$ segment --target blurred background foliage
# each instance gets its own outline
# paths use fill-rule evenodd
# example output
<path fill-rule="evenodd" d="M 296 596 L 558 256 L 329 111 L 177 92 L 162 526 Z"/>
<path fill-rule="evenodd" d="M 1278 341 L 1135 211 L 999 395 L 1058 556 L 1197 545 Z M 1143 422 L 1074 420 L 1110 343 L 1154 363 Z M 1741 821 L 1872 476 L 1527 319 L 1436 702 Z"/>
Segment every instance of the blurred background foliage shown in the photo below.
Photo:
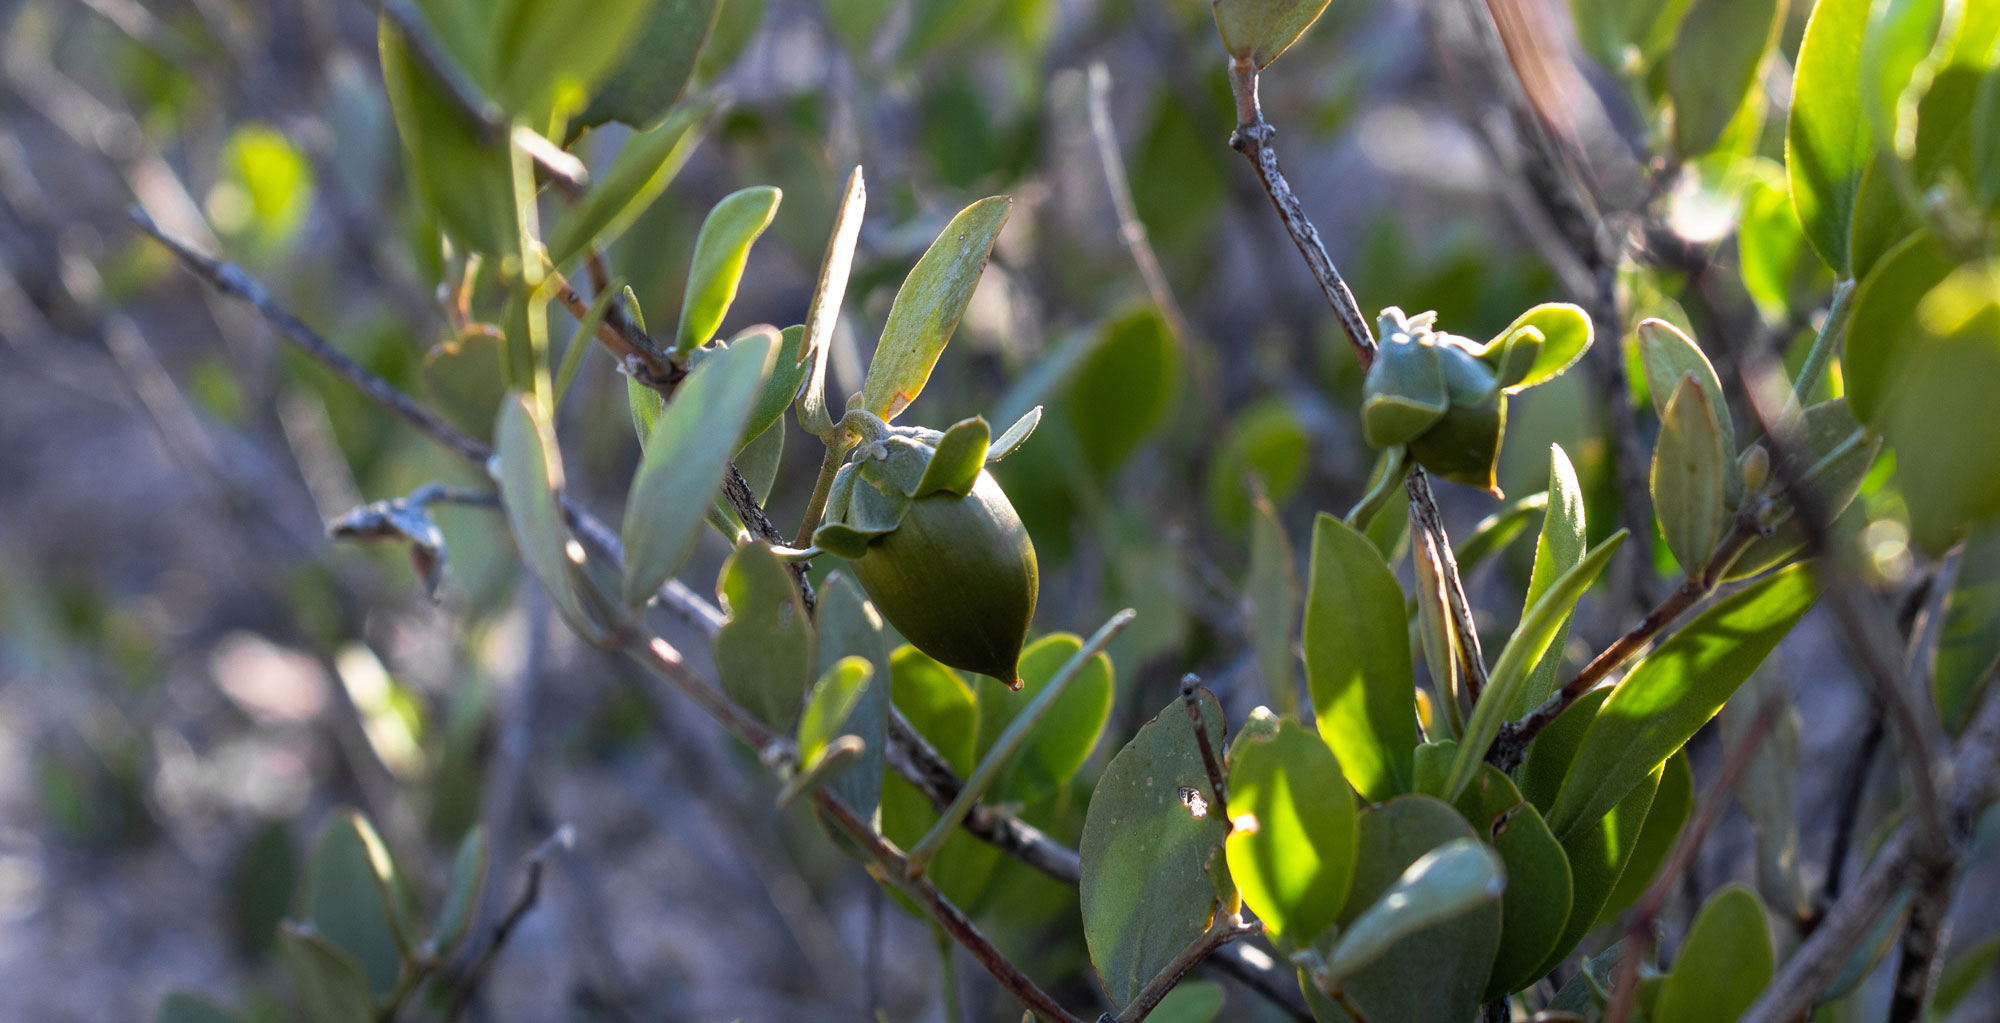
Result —
<path fill-rule="evenodd" d="M 938 1018 L 931 936 L 827 846 L 804 814 L 768 814 L 769 780 L 689 706 L 648 704 L 625 662 L 580 645 L 528 596 L 504 521 L 483 508 L 438 507 L 450 567 L 436 603 L 401 550 L 328 543 L 321 524 L 429 481 L 485 483 L 330 374 L 276 345 L 249 313 L 195 287 L 123 218 L 128 203 L 272 282 L 284 302 L 377 375 L 448 404 L 426 361 L 462 357 L 442 295 L 458 265 L 408 180 L 381 83 L 371 5 L 343 0 L 8 0 L 0 20 L 0 981 L 0 1017 L 144 1019 L 169 989 L 197 989 L 258 1019 L 288 1018 L 271 941 L 306 875 L 305 852 L 342 806 L 363 808 L 426 906 L 444 892 L 458 838 L 483 822 L 493 865 L 478 919 L 490 921 L 519 889 L 523 857 L 560 823 L 577 835 L 491 977 L 481 1019 L 733 1019 Z M 1036 632 L 1085 631 L 1123 605 L 1141 613 L 1116 643 L 1112 723 L 1082 776 L 1023 805 L 1024 818 L 1074 845 L 1094 772 L 1189 670 L 1201 673 L 1235 719 L 1270 696 L 1251 650 L 1246 587 L 1254 494 L 1268 495 L 1298 550 L 1313 512 L 1351 506 L 1371 472 L 1355 416 L 1361 378 L 1351 350 L 1227 138 L 1235 117 L 1207 3 L 1196 0 L 718 0 L 706 42 L 645 41 L 695 64 L 690 89 L 721 104 L 688 165 L 607 254 L 659 331 L 676 307 L 702 216 L 727 192 L 765 183 L 785 193 L 723 330 L 803 319 L 843 180 L 865 165 L 872 200 L 830 369 L 838 394 L 853 391 L 897 284 L 950 214 L 980 195 L 1012 193 L 1016 210 L 916 421 L 938 427 L 983 410 L 998 425 L 1043 404 L 1043 432 L 998 472 L 1033 535 L 1045 574 Z M 1436 309 L 1441 328 L 1484 339 L 1532 304 L 1568 297 L 1516 213 L 1521 197 L 1464 118 L 1477 108 L 1410 2 L 1338 0 L 1263 85 L 1292 181 L 1366 308 Z M 1698 327 L 1674 296 L 1706 286 L 1783 337 L 1813 335 L 1801 317 L 1831 285 L 1784 197 L 1778 67 L 1760 78 L 1756 116 L 1729 116 L 1729 156 L 1696 162 L 1667 182 L 1668 224 L 1689 244 L 1723 241 L 1705 282 L 1657 269 L 1626 271 L 1627 313 Z M 1510 498 L 1542 489 L 1552 442 L 1565 447 L 1589 494 L 1593 543 L 1620 521 L 1604 373 L 1593 366 L 1513 402 L 1499 479 Z M 1002 858 L 968 904 L 1015 961 L 1080 1005 L 1090 999 L 1073 891 Z M 561 421 L 573 494 L 613 515 L 638 454 L 618 374 L 589 353 Z M 1573 39 L 1610 136 L 1659 141 L 1662 125 L 1635 120 L 1668 86 L 1658 52 L 1608 48 L 1587 30 Z M 1868 540 L 1870 582 L 1900 593 L 1916 564 L 1891 458 L 1882 459 L 1847 518 Z M 1828 806 L 1838 779 L 1830 763 L 1867 711 L 1858 685 L 1825 684 L 1802 716 L 1800 806 Z M 1125 243 L 1091 111 L 1098 61 L 1106 123 L 1177 310 L 1148 294 Z M 783 526 L 805 505 L 819 451 L 792 419 L 771 508 Z M 1476 607 L 1518 607 L 1532 552 L 1515 543 L 1470 579 Z M 1826 629 L 1810 620 L 1770 670 L 1781 678 L 1844 679 Z M 1754 858 L 1749 828 L 1735 819 L 1695 871 L 1711 888 Z M 1572 658 L 1620 631 L 1632 608 L 1614 592 L 1579 619 Z M 1443 494 L 1453 534 L 1464 538 L 1499 499 L 1455 486 Z M 1004 1018 L 990 980 L 958 964 L 971 1019 Z M 1629 198 L 1650 179 L 1607 157 L 1592 166 L 1607 194 Z M 631 133 L 608 123 L 572 147 L 601 168 Z M 709 534 L 683 579 L 713 579 L 728 545 Z M 1807 5 L 1792 3 L 1779 28 L 1778 63 L 1795 54 Z M 1176 1000 L 1200 1020 L 1212 991 L 1198 986 Z M 1817 849 L 1833 824 L 1808 813 L 1802 834 Z M 1492 650 L 1514 623 L 1483 615 Z M 1234 994 L 1230 1019 L 1270 1010 Z M 1583 131 L 1579 154 L 1602 155 L 1606 140 Z M 1890 817 L 1886 783 L 1865 821 Z M 1392 512 L 1375 540 L 1402 545 Z M 1674 563 L 1655 541 L 1660 586 Z"/>

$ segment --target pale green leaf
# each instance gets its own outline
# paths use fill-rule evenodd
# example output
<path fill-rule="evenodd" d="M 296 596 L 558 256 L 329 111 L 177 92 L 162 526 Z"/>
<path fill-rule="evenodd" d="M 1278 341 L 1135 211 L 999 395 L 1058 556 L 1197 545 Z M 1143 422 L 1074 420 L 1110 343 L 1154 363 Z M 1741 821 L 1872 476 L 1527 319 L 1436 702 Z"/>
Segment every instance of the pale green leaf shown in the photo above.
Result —
<path fill-rule="evenodd" d="M 1726 506 L 1727 477 L 1738 469 L 1715 412 L 1697 376 L 1691 373 L 1681 379 L 1664 412 L 1652 462 L 1650 484 L 1653 505 L 1669 549 L 1689 578 L 1700 578 L 1723 533 L 1730 512 Z"/>
<path fill-rule="evenodd" d="M 1674 105 L 1674 148 L 1682 157 L 1698 157 L 1713 148 L 1757 82 L 1759 68 L 1773 45 L 1785 5 L 1777 0 L 1695 0 L 1680 25 L 1668 63 L 1668 90 Z"/>
<path fill-rule="evenodd" d="M 1817 0 L 1796 59 L 1792 95 L 1794 100 L 1787 129 L 1786 166 L 1794 206 L 1807 236 L 1824 261 L 1840 274 L 1850 269 L 1849 238 L 1862 177 L 1875 143 L 1862 104 L 1861 56 L 1872 0 Z"/>
<path fill-rule="evenodd" d="M 679 109 L 657 126 L 627 138 L 606 170 L 588 188 L 574 206 L 565 211 L 547 242 L 550 263 L 560 269 L 590 246 L 605 246 L 623 234 L 653 203 L 682 168 L 702 139 L 699 127 L 708 109 L 704 106 Z M 679 0 L 663 0 L 663 7 L 673 7 Z"/>
<path fill-rule="evenodd" d="M 798 712 L 802 695 L 819 672 L 815 658 L 814 630 L 791 572 L 764 544 L 753 542 L 738 547 L 724 564 L 717 586 L 718 597 L 730 617 L 712 640 L 717 675 L 724 691 L 758 718 L 779 729 L 788 729 Z"/>
<path fill-rule="evenodd" d="M 1299 581 L 1292 549 L 1282 523 L 1268 501 L 1258 501 L 1252 529 L 1249 570 L 1244 582 L 1244 601 L 1253 654 L 1269 694 L 1285 713 L 1296 716 L 1298 699 L 1296 678 L 1298 658 L 1293 649 L 1300 613 Z"/>
<path fill-rule="evenodd" d="M 1456 838 L 1423 855 L 1406 869 L 1396 882 L 1343 930 L 1327 963 L 1327 974 L 1336 982 L 1377 961 L 1391 946 L 1422 931 L 1499 901 L 1506 883 L 1504 867 L 1498 855 L 1475 838 Z"/>
<path fill-rule="evenodd" d="M 994 242 L 1011 212 L 1012 196 L 997 196 L 979 200 L 956 215 L 906 278 L 893 303 L 863 384 L 861 408 L 892 421 L 922 390 L 938 358 L 957 325 L 982 274 Z"/>
<path fill-rule="evenodd" d="M 656 0 L 619 64 L 597 90 L 578 120 L 583 125 L 597 125 L 613 119 L 643 130 L 659 121 L 682 95 L 724 0 Z"/>
<path fill-rule="evenodd" d="M 1308 29 L 1328 5 L 1329 0 L 1212 0 L 1214 17 L 1226 49 L 1233 57 L 1250 61 L 1259 70 L 1266 68 Z"/>
<path fill-rule="evenodd" d="M 367 979 L 353 958 L 323 937 L 294 923 L 281 924 L 278 936 L 278 954 L 309 1023 L 371 1023 L 377 1018 Z"/>
<path fill-rule="evenodd" d="M 1549 485 L 1544 497 L 1545 513 L 1537 541 L 1529 584 L 1523 604 L 1524 612 L 1533 607 L 1564 574 L 1581 562 L 1588 550 L 1584 494 L 1572 463 L 1561 446 L 1552 444 Z M 1505 711 L 1507 719 L 1520 718 L 1544 701 L 1553 692 L 1567 642 L 1573 611 L 1556 630 L 1548 649 L 1535 666 L 1527 683 L 1519 689 Z M 1465 557 L 1459 557 L 1462 572 L 1470 571 Z"/>
<path fill-rule="evenodd" d="M 723 354 L 708 361 L 689 375 L 653 430 L 629 494 L 622 532 L 627 554 L 623 593 L 627 605 L 642 606 L 684 563 L 732 455 L 738 450 L 751 405 L 776 355 L 775 334 L 738 338 Z"/>

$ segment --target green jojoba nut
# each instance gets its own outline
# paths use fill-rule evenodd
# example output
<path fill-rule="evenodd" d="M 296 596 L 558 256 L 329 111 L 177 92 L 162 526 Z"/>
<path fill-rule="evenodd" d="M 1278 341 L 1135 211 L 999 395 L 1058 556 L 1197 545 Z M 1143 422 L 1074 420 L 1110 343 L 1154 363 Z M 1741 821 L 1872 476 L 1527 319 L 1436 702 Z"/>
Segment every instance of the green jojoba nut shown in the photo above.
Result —
<path fill-rule="evenodd" d="M 1437 348 L 1426 339 L 1400 330 L 1385 333 L 1364 381 L 1361 421 L 1367 443 L 1378 450 L 1398 444 L 1406 444 L 1436 424 L 1449 408 L 1449 398 Z"/>
<path fill-rule="evenodd" d="M 963 420 L 946 432 L 869 423 L 850 460 L 840 469 L 830 490 L 823 524 L 814 533 L 814 545 L 853 561 L 854 575 L 885 619 L 919 650 L 948 666 L 987 675 L 1018 688 L 1018 663 L 1038 597 L 1038 564 L 1030 537 L 1010 501 L 985 465 L 990 432 L 983 418 Z"/>

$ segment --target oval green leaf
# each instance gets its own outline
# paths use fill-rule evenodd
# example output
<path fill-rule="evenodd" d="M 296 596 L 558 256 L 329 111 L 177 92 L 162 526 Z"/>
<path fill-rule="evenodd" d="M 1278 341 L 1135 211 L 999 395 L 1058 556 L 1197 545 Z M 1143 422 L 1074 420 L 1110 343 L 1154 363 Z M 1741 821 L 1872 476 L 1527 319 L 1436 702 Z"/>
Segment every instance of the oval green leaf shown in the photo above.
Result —
<path fill-rule="evenodd" d="M 1357 818 L 1354 800 L 1331 750 L 1319 736 L 1291 719 L 1277 719 L 1264 707 L 1251 712 L 1253 723 L 1261 716 L 1268 726 L 1247 725 L 1228 752 L 1228 797 L 1233 826 L 1225 845 L 1229 871 L 1249 908 L 1254 911 L 1281 948 L 1304 948 L 1338 919 L 1346 901 L 1357 849 Z"/>
<path fill-rule="evenodd" d="M 699 127 L 707 110 L 706 106 L 681 109 L 657 126 L 627 138 L 608 167 L 561 218 L 548 241 L 549 261 L 560 269 L 588 247 L 607 245 L 620 236 L 659 197 L 699 145 L 702 137 Z M 674 0 L 664 0 L 662 8 L 677 6 Z"/>
<path fill-rule="evenodd" d="M 725 692 L 759 719 L 779 729 L 788 729 L 799 712 L 801 697 L 818 672 L 815 659 L 814 631 L 791 573 L 766 544 L 751 542 L 738 547 L 724 565 L 715 589 L 729 618 L 713 639 L 713 655 L 719 680 Z"/>
<path fill-rule="evenodd" d="M 1122 1009 L 1170 961 L 1205 931 L 1217 901 L 1206 867 L 1212 850 L 1224 841 L 1227 823 L 1207 806 L 1208 780 L 1187 711 L 1177 696 L 1110 761 L 1091 796 L 1079 847 L 1081 866 L 1080 901 L 1085 940 L 1109 1001 Z M 1223 713 L 1211 694 L 1199 691 L 1202 719 L 1212 749 L 1223 749 Z"/>
<path fill-rule="evenodd" d="M 1862 107 L 1861 55 L 1871 6 L 1870 0 L 1819 0 L 1814 5 L 1796 61 L 1786 144 L 1786 168 L 1795 210 L 1809 240 L 1822 259 L 1838 273 L 1845 274 L 1850 268 L 1849 241 L 1855 206 L 1874 140 Z"/>
<path fill-rule="evenodd" d="M 1713 1023 L 1737 1020 L 1772 979 L 1775 958 L 1764 909 L 1752 892 L 1740 884 L 1729 884 L 1714 894 L 1699 912 L 1661 989 L 1652 1015 L 1656 1023 Z"/>
<path fill-rule="evenodd" d="M 1726 477 L 1737 472 L 1736 461 L 1723 437 L 1722 428 L 1695 373 L 1684 376 L 1668 402 L 1656 442 L 1650 477 L 1652 502 L 1668 547 L 1689 578 L 1700 578 L 1721 537 L 1729 514 L 1726 504 Z"/>

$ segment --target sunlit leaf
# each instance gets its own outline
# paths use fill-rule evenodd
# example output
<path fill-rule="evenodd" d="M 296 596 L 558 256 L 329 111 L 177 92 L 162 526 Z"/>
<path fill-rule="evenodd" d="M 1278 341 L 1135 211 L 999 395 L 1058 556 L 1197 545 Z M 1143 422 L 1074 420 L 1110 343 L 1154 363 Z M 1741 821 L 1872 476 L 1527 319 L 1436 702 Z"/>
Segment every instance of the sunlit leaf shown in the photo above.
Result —
<path fill-rule="evenodd" d="M 682 168 L 701 140 L 700 123 L 707 110 L 703 106 L 678 109 L 661 124 L 627 138 L 608 167 L 600 174 L 574 206 L 564 212 L 547 242 L 550 262 L 559 268 L 591 246 L 606 246 L 622 235 L 653 203 Z M 679 0 L 662 0 L 662 8 L 674 6 Z"/>
<path fill-rule="evenodd" d="M 1227 787 L 1233 826 L 1226 845 L 1230 873 L 1244 900 L 1282 947 L 1302 948 L 1335 922 L 1346 902 L 1357 846 L 1356 808 L 1332 752 L 1318 735 L 1293 720 L 1276 718 L 1260 707 L 1229 749 Z"/>
<path fill-rule="evenodd" d="M 1328 0 L 1213 0 L 1214 17 L 1227 51 L 1236 58 L 1250 61 L 1259 70 L 1267 67 L 1307 30 L 1328 5 Z"/>
<path fill-rule="evenodd" d="M 1349 781 L 1367 800 L 1380 801 L 1409 790 L 1416 727 L 1414 684 L 1408 644 L 1403 591 L 1371 542 L 1335 517 L 1321 513 L 1315 523 L 1310 575 L 1302 632 L 1307 681 L 1320 732 L 1335 753 Z"/>
<path fill-rule="evenodd" d="M 861 407 L 887 420 L 893 420 L 922 390 L 938 358 L 957 325 L 982 274 L 994 242 L 1012 210 L 1012 196 L 997 196 L 979 200 L 956 215 L 906 278 L 893 303 L 863 385 Z"/>
<path fill-rule="evenodd" d="M 1785 5 L 1777 0 L 1695 0 L 1681 22 L 1668 63 L 1669 92 L 1674 104 L 1674 149 L 1685 158 L 1707 153 L 1721 137 L 1755 85 L 1762 61 L 1773 45 Z"/>
<path fill-rule="evenodd" d="M 656 0 L 616 68 L 596 91 L 578 122 L 593 126 L 613 119 L 643 130 L 657 123 L 680 97 L 725 0 Z"/>
<path fill-rule="evenodd" d="M 1794 205 L 1808 238 L 1823 260 L 1837 272 L 1846 273 L 1850 269 L 1849 235 L 1861 182 L 1874 142 L 1867 119 L 1863 116 L 1860 59 L 1871 5 L 1870 0 L 1819 0 L 1815 4 L 1796 60 L 1792 95 L 1794 99 L 1787 131 L 1786 168 Z"/>
<path fill-rule="evenodd" d="M 1545 514 L 1537 540 L 1529 584 L 1523 605 L 1524 613 L 1539 601 L 1562 575 L 1579 563 L 1588 551 L 1584 495 L 1572 463 L 1560 445 L 1551 445 L 1550 477 L 1545 499 Z M 1573 611 L 1558 628 L 1526 684 L 1520 688 L 1505 710 L 1507 719 L 1520 718 L 1552 694 L 1568 638 Z M 1465 558 L 1460 557 L 1461 570 L 1467 570 Z"/>
<path fill-rule="evenodd" d="M 1726 504 L 1727 477 L 1737 472 L 1736 460 L 1723 435 L 1723 429 L 1696 374 L 1684 375 L 1664 411 L 1652 463 L 1650 485 L 1654 509 L 1669 549 L 1690 578 L 1700 578 L 1721 537 L 1729 514 Z"/>
<path fill-rule="evenodd" d="M 698 236 L 683 298 L 680 321 L 675 334 L 675 349 L 684 354 L 711 340 L 733 302 L 745 268 L 750 248 L 774 218 L 781 196 L 780 190 L 767 186 L 755 186 L 734 192 L 720 200 L 706 217 Z"/>

